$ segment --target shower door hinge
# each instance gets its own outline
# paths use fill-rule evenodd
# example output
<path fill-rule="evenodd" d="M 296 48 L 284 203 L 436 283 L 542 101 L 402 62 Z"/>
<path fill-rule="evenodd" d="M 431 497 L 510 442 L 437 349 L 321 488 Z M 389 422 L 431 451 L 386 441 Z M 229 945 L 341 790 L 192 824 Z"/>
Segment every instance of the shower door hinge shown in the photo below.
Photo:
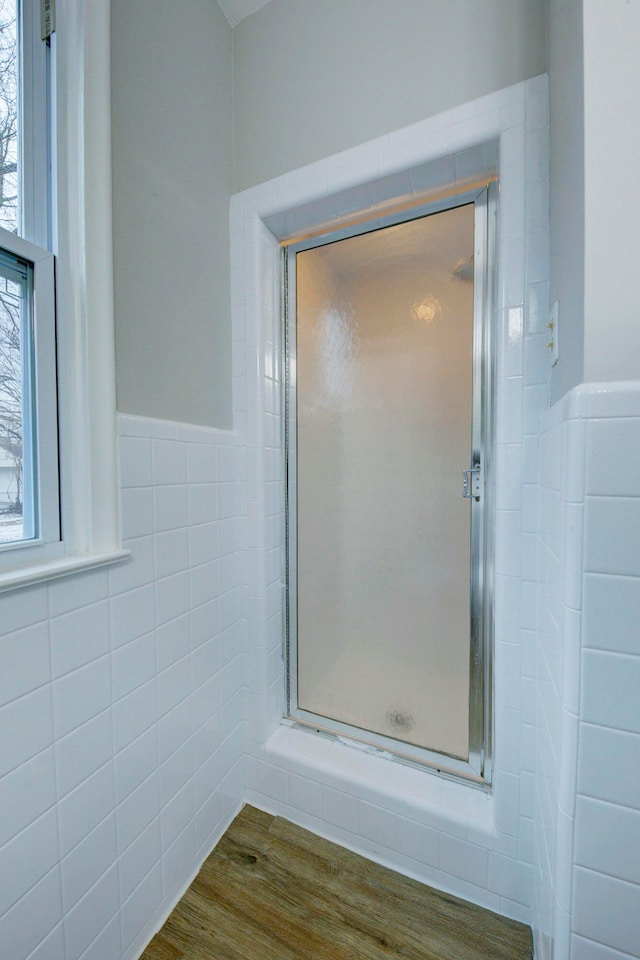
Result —
<path fill-rule="evenodd" d="M 463 469 L 463 497 L 480 501 L 482 480 L 481 475 L 481 468 L 479 464 L 471 468 Z"/>

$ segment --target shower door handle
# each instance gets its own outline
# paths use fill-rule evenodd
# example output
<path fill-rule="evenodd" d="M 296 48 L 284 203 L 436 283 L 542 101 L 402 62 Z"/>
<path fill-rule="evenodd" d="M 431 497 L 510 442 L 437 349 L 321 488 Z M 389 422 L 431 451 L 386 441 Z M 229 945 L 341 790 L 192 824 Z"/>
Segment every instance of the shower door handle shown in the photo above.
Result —
<path fill-rule="evenodd" d="M 481 490 L 481 468 L 479 464 L 471 468 L 463 469 L 463 498 L 480 500 Z"/>

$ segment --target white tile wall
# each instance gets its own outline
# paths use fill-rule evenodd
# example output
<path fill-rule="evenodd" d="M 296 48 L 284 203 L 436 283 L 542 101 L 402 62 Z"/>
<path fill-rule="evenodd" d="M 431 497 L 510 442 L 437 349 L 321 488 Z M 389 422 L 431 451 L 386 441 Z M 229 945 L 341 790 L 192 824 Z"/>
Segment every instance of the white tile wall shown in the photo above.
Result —
<path fill-rule="evenodd" d="M 129 417 L 119 418 L 124 539 L 132 558 L 119 565 L 4 594 L 0 603 L 0 956 L 13 960 L 111 960 L 136 957 L 240 805 L 242 792 L 243 723 L 241 657 L 246 635 L 243 550 L 245 531 L 245 455 L 239 435 Z"/>
<path fill-rule="evenodd" d="M 640 575 L 635 544 L 639 513 L 640 390 L 633 384 L 576 390 L 537 427 L 548 397 L 544 337 L 548 306 L 546 213 L 548 156 L 546 81 L 541 77 L 244 193 L 232 201 L 233 390 L 236 428 L 233 434 L 127 417 L 120 420 L 123 524 L 132 561 L 0 597 L 0 879 L 0 935 L 1 955 L 32 960 L 133 960 L 244 797 L 411 875 L 511 916 L 535 923 L 538 960 L 596 960 L 638 957 L 639 880 L 631 843 L 638 832 L 640 737 L 637 702 Z M 496 723 L 495 777 L 492 796 L 396 764 L 391 778 L 387 761 L 280 725 L 282 706 L 283 495 L 277 245 L 272 230 L 382 199 L 468 172 L 468 163 L 492 162 L 477 145 L 500 143 L 501 212 L 498 245 L 497 366 Z"/>
<path fill-rule="evenodd" d="M 585 960 L 640 956 L 640 873 L 637 866 L 640 843 L 640 641 L 636 623 L 640 606 L 640 581 L 636 550 L 639 500 L 637 452 L 640 447 L 640 383 L 582 385 L 557 404 L 544 419 L 541 440 L 539 554 L 541 577 L 539 618 L 535 869 L 537 956 L 543 960 Z"/>
<path fill-rule="evenodd" d="M 535 629 L 536 566 L 530 555 L 536 528 L 536 472 L 538 420 L 547 404 L 548 365 L 543 343 L 548 297 L 548 153 L 545 77 L 508 89 L 240 194 L 232 200 L 232 258 L 234 327 L 239 338 L 246 331 L 248 440 L 249 594 L 249 643 L 244 672 L 250 695 L 246 773 L 247 798 L 387 864 L 514 917 L 530 920 L 533 819 L 533 671 L 529 657 L 529 685 L 523 698 L 522 628 Z M 282 638 L 284 551 L 280 343 L 278 313 L 278 247 L 277 238 L 394 196 L 448 183 L 494 167 L 499 144 L 500 204 L 498 247 L 499 281 L 496 332 L 497 405 L 496 682 L 496 743 L 493 796 L 398 767 L 340 745 L 315 740 L 313 735 L 279 727 L 283 711 Z"/>

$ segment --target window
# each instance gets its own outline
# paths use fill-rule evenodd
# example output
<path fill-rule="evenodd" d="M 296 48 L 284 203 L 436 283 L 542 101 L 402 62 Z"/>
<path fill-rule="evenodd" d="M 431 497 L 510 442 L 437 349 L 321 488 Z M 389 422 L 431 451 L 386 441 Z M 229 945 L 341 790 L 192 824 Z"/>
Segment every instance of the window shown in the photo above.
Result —
<path fill-rule="evenodd" d="M 56 31 L 49 43 L 41 41 L 41 9 L 53 10 L 53 0 L 0 0 L 0 590 L 114 561 L 127 555 L 119 546 L 115 434 L 110 145 L 110 0 L 58 0 Z M 54 298 L 54 253 L 56 285 Z"/>
<path fill-rule="evenodd" d="M 38 546 L 59 541 L 59 517 L 56 397 L 54 303 L 53 286 L 53 256 L 16 236 L 3 236 L 0 251 L 0 443 L 0 545 L 6 552 L 8 548 L 26 545 Z"/>
<path fill-rule="evenodd" d="M 35 28 L 35 4 L 26 2 L 21 5 L 15 0 L 0 0 L 0 515 L 0 550 L 3 555 L 28 546 L 39 552 L 60 540 L 57 436 L 53 256 L 45 247 L 50 239 L 50 182 L 48 156 L 50 52 Z"/>

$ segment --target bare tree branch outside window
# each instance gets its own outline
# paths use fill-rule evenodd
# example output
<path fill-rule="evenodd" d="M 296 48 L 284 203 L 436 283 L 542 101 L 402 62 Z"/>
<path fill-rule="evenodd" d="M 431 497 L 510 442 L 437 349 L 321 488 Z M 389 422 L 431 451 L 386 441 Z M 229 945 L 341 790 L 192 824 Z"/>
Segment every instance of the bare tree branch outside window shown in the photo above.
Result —
<path fill-rule="evenodd" d="M 22 312 L 24 308 L 23 289 L 0 269 L 0 543 L 22 538 L 23 480 L 23 373 Z M 18 126 L 18 95 L 19 83 L 16 0 L 0 0 L 0 226 L 11 232 L 17 232 L 19 215 Z"/>
<path fill-rule="evenodd" d="M 16 0 L 0 0 L 0 225 L 13 232 L 17 231 L 18 219 L 18 56 L 17 39 Z"/>

